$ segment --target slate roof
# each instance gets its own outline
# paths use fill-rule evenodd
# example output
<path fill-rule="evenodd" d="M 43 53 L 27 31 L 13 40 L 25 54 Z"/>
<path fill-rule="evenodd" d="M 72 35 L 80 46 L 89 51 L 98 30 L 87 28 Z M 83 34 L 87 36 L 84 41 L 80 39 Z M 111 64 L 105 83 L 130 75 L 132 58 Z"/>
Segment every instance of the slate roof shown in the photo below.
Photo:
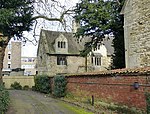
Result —
<path fill-rule="evenodd" d="M 77 43 L 76 39 L 73 34 L 74 33 L 68 32 L 52 31 L 42 29 L 41 32 L 41 33 L 44 32 L 46 37 L 46 44 L 44 45 L 47 45 L 48 49 L 46 53 L 51 54 L 58 54 L 55 51 L 55 46 L 54 48 L 55 40 L 62 34 L 68 41 L 68 54 L 80 54 L 80 51 L 83 50 L 85 42 L 86 42 L 90 39 L 88 38 L 83 38 L 80 43 Z M 114 48 L 112 46 L 112 41 L 113 39 L 112 38 L 108 40 L 104 40 L 103 43 L 105 44 L 107 51 L 108 55 L 110 55 L 114 53 Z M 40 40 L 42 40 L 41 37 Z"/>
<path fill-rule="evenodd" d="M 55 42 L 56 39 L 62 34 L 68 41 L 68 54 L 78 54 L 81 52 L 79 51 L 83 49 L 83 45 L 81 45 L 75 41 L 75 37 L 73 37 L 73 33 L 66 32 L 52 31 L 46 30 L 42 30 L 42 32 L 44 32 L 46 37 L 46 41 L 49 49 L 49 52 L 47 53 L 52 54 L 56 54 L 54 46 Z"/>

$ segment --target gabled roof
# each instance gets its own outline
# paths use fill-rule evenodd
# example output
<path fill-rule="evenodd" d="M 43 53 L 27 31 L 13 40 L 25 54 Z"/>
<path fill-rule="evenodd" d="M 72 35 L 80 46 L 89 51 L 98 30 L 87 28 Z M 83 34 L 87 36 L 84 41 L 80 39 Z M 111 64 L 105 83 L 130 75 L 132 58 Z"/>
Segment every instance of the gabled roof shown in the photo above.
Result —
<path fill-rule="evenodd" d="M 125 0 L 124 4 L 120 13 L 120 14 L 124 14 L 124 11 L 126 6 L 129 1 L 130 0 Z"/>
<path fill-rule="evenodd" d="M 80 54 L 80 51 L 84 49 L 84 46 L 85 42 L 86 42 L 90 39 L 86 37 L 87 38 L 83 38 L 80 42 L 81 43 L 77 43 L 76 39 L 73 34 L 74 33 L 68 32 L 64 32 L 54 31 L 44 30 L 42 29 L 41 31 L 39 43 L 37 54 L 39 51 L 39 49 L 40 45 L 44 45 L 42 43 L 44 39 L 45 41 L 45 42 L 44 46 L 48 48 L 49 49 L 44 50 L 47 52 L 45 53 L 52 54 L 57 54 L 55 50 L 54 43 L 55 45 L 55 40 L 61 35 L 63 35 L 68 41 L 68 55 L 73 54 L 73 55 L 76 54 Z M 114 48 L 112 46 L 112 40 L 114 39 L 110 38 L 112 39 L 104 40 L 103 43 L 105 44 L 107 51 L 107 55 L 112 55 L 114 52 Z M 45 35 L 45 38 L 42 37 L 42 33 L 46 34 Z"/>
<path fill-rule="evenodd" d="M 45 35 L 46 44 L 44 45 L 47 45 L 48 49 L 46 53 L 52 54 L 56 54 L 55 47 L 54 48 L 55 40 L 61 35 L 63 35 L 68 41 L 68 54 L 78 54 L 81 52 L 79 51 L 83 49 L 83 45 L 81 45 L 75 41 L 75 37 L 73 37 L 73 33 L 67 32 L 63 32 L 55 31 L 43 30 L 42 28 L 41 33 L 43 32 Z M 40 37 L 40 41 L 42 37 L 42 36 L 41 34 Z"/>

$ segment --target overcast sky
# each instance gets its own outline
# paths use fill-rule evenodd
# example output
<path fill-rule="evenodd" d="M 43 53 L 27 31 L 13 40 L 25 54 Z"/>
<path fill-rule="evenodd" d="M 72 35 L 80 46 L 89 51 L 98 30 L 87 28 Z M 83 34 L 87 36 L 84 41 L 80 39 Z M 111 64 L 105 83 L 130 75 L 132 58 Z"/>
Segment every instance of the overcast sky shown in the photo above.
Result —
<path fill-rule="evenodd" d="M 22 56 L 31 57 L 36 57 L 37 51 L 37 49 L 38 45 L 34 46 L 31 42 L 28 42 L 24 45 L 22 45 Z M 55 31 L 59 30 L 60 27 L 53 23 L 53 24 L 46 26 L 42 26 L 42 25 L 37 28 L 39 28 L 36 32 L 38 33 L 36 34 L 40 33 L 40 30 L 41 28 Z M 61 2 L 62 3 L 63 3 L 68 7 L 70 8 L 71 6 L 75 6 L 75 4 L 80 0 L 60 0 Z M 32 33 L 29 33 L 25 32 L 25 34 L 24 32 L 25 36 L 31 39 L 32 39 Z"/>

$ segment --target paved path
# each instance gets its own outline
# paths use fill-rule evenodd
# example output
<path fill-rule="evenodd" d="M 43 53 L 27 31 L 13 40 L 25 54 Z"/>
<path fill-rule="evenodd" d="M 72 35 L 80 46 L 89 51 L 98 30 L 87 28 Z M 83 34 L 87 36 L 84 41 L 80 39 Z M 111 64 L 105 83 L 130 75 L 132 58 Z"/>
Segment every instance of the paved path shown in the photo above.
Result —
<path fill-rule="evenodd" d="M 11 101 L 11 105 L 7 113 L 5 114 L 80 114 L 71 108 L 69 107 L 73 107 L 75 106 L 70 105 L 56 99 L 54 99 L 50 97 L 46 97 L 44 96 L 46 95 L 31 91 L 14 90 L 9 90 L 10 94 Z M 76 108 L 77 110 L 77 107 Z"/>

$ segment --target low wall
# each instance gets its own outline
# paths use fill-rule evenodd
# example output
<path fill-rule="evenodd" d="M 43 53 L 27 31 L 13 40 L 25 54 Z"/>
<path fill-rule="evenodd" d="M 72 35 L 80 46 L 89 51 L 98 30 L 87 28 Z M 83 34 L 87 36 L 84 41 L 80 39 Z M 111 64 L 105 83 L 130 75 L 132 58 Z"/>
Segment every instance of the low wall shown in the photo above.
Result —
<path fill-rule="evenodd" d="M 87 97 L 91 98 L 92 94 L 95 98 L 103 99 L 104 100 L 122 104 L 131 107 L 135 107 L 139 108 L 146 109 L 146 103 L 145 96 L 145 92 L 150 92 L 150 68 L 144 69 L 146 68 L 142 69 L 136 69 L 130 70 L 132 69 L 115 70 L 103 72 L 95 73 L 90 73 L 74 75 L 70 75 L 66 76 L 68 82 L 67 87 L 68 91 L 73 93 L 77 95 L 81 95 L 81 97 L 84 97 L 84 95 Z M 138 82 L 139 84 L 139 88 L 137 89 L 133 88 L 135 87 L 133 86 L 135 82 Z"/>
<path fill-rule="evenodd" d="M 34 80 L 34 76 L 3 76 L 2 79 L 3 77 L 3 81 L 5 85 L 5 87 L 9 89 L 11 84 L 12 84 L 16 81 L 17 82 L 19 82 L 22 87 L 26 85 L 28 85 L 30 88 L 35 85 Z"/>

